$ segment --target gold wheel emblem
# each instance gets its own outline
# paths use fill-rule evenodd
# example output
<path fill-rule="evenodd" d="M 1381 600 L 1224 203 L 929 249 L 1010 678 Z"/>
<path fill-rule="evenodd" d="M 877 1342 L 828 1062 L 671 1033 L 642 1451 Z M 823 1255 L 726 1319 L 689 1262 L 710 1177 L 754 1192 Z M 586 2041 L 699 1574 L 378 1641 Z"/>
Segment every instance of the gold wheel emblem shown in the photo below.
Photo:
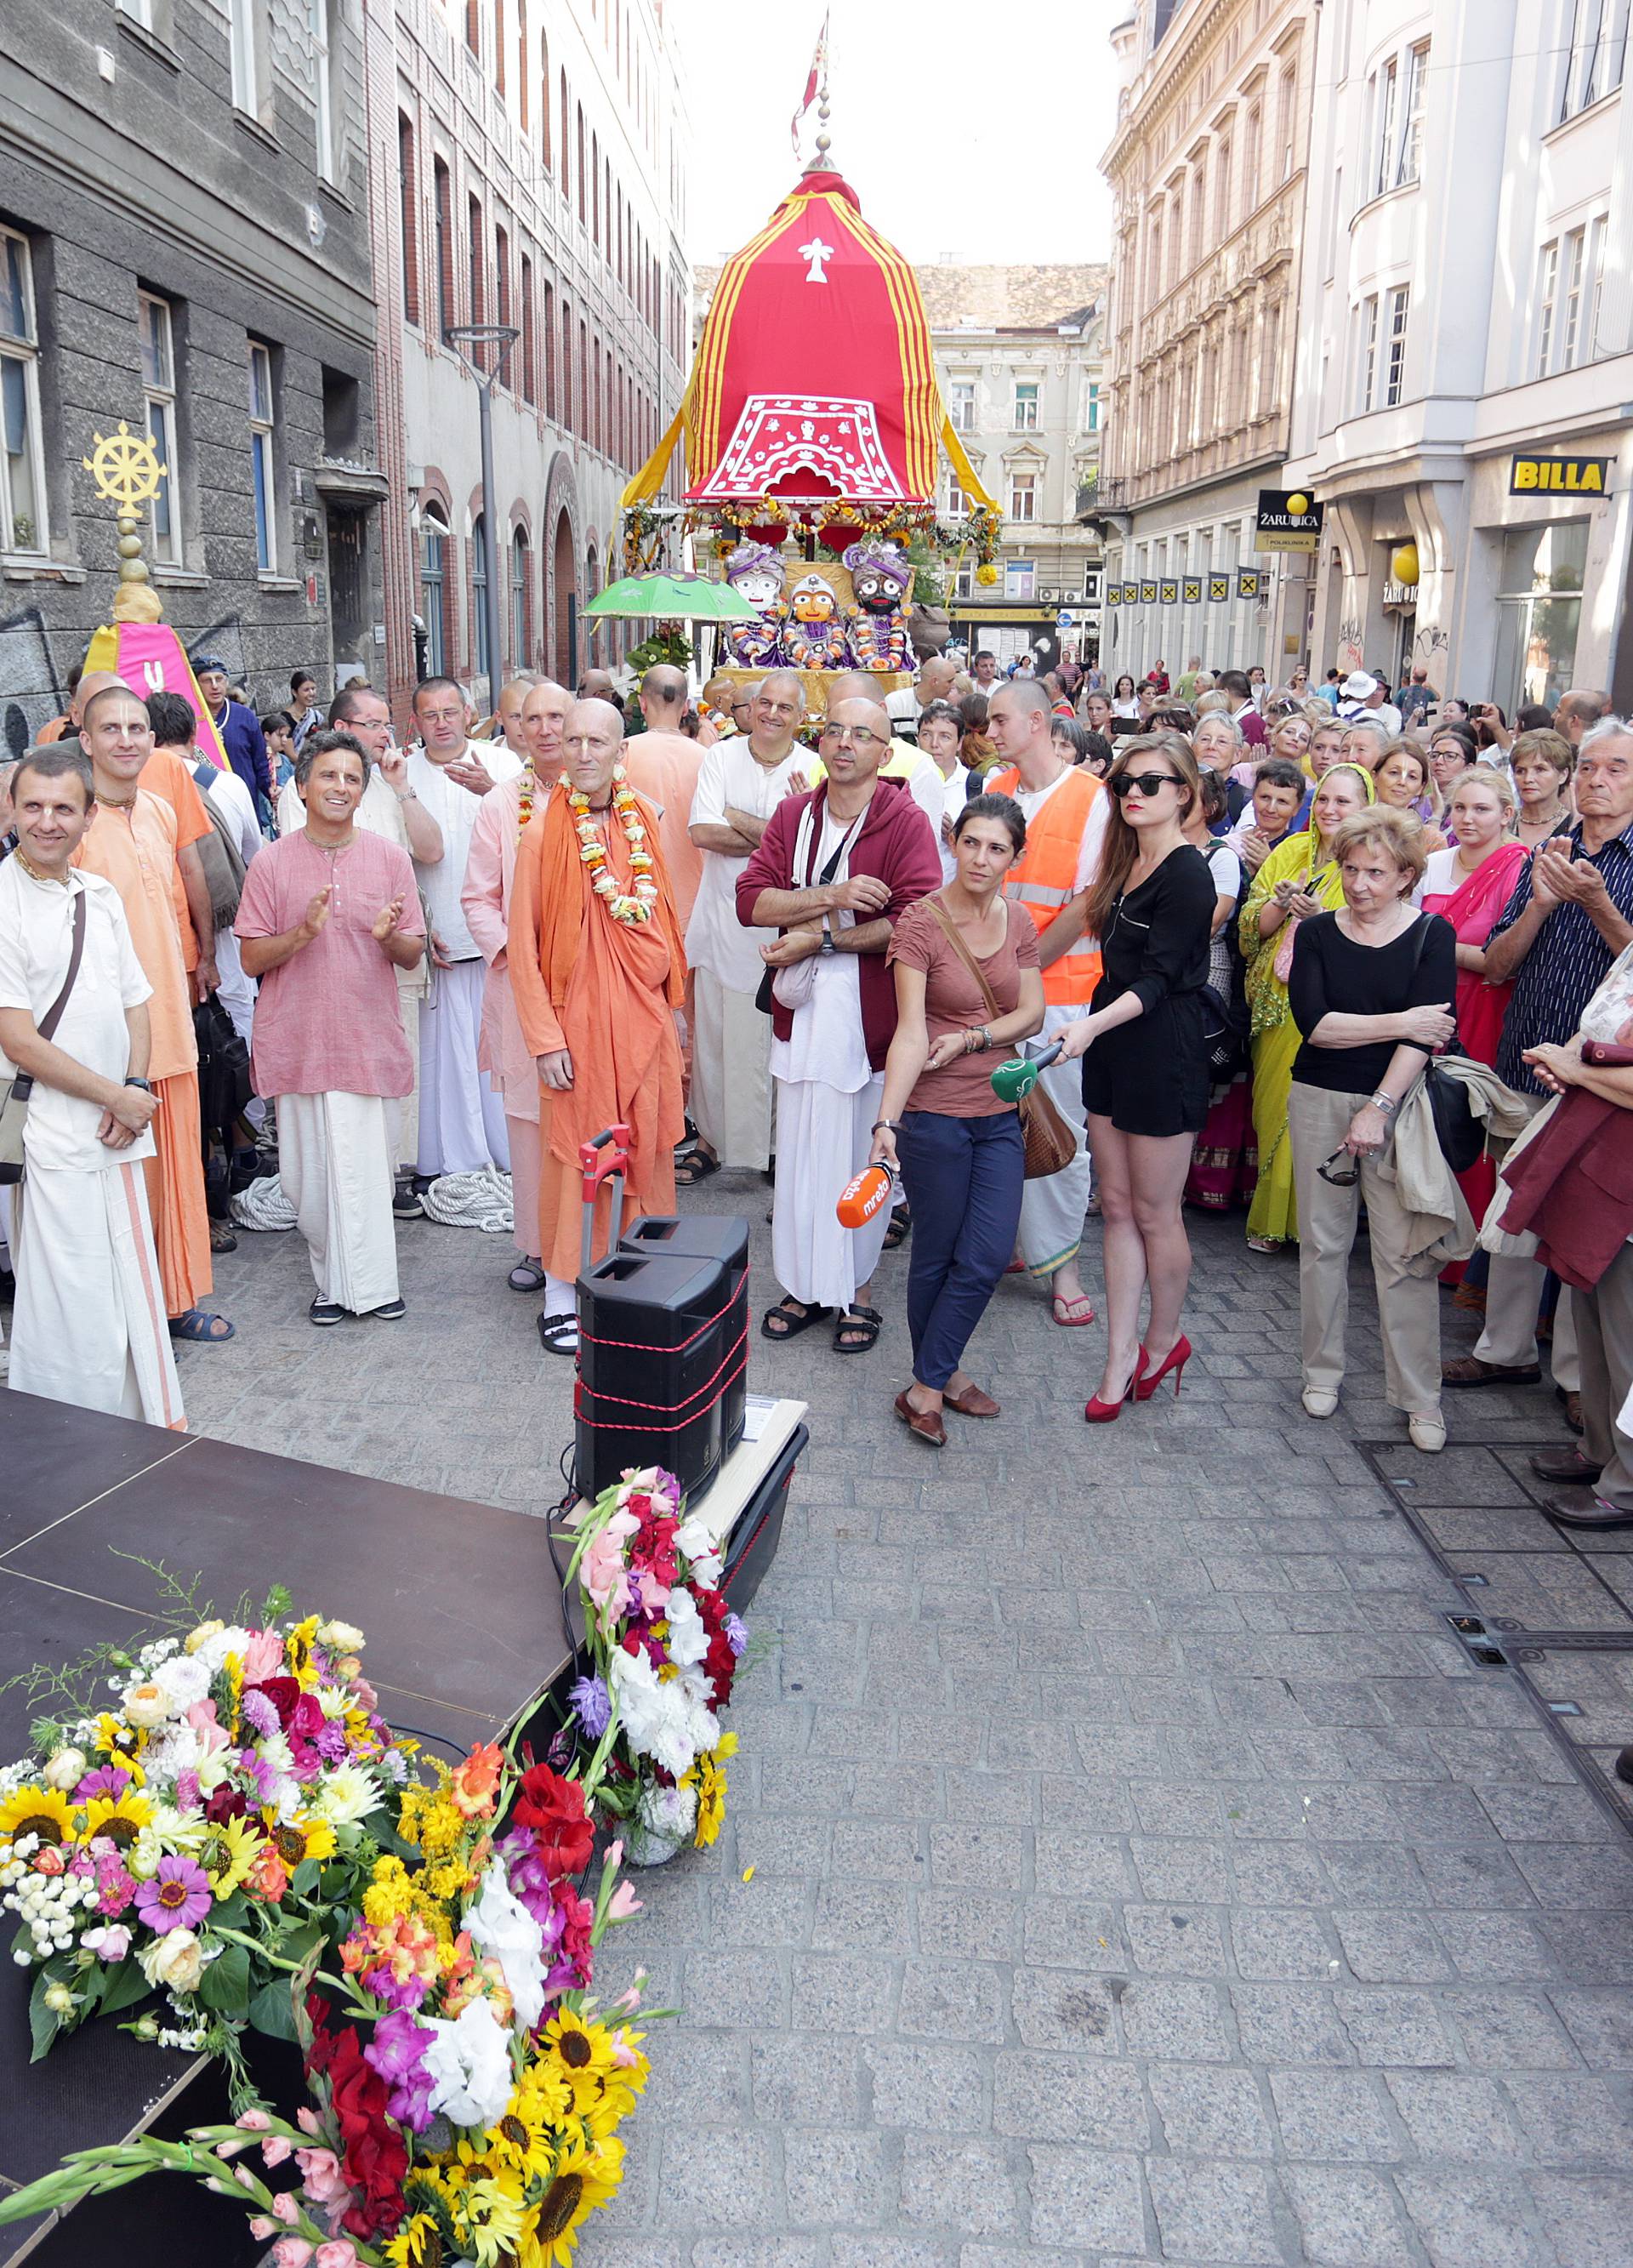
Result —
<path fill-rule="evenodd" d="M 94 478 L 99 496 L 116 504 L 122 512 L 132 512 L 155 497 L 168 468 L 161 465 L 151 439 L 143 436 L 131 434 L 125 421 L 121 420 L 115 434 L 107 438 L 93 432 L 93 453 L 81 461 Z"/>

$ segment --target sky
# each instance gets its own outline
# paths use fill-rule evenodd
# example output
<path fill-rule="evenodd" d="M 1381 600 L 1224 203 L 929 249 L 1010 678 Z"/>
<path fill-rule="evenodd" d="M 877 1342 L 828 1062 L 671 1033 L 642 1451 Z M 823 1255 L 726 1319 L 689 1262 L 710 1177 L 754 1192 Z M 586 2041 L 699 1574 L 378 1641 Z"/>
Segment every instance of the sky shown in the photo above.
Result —
<path fill-rule="evenodd" d="M 857 190 L 864 216 L 913 262 L 1097 262 L 1110 254 L 1110 200 L 1098 168 L 1114 122 L 1116 83 L 1107 33 L 1129 11 L 1128 0 L 832 0 L 829 45 L 831 163 Z M 698 265 L 723 261 L 758 229 L 795 181 L 818 131 L 814 104 L 803 130 L 801 162 L 793 158 L 789 121 L 802 94 L 822 17 L 821 0 L 747 9 L 741 0 L 668 0 L 666 15 L 680 33 L 695 147 L 688 180 L 689 254 Z"/>

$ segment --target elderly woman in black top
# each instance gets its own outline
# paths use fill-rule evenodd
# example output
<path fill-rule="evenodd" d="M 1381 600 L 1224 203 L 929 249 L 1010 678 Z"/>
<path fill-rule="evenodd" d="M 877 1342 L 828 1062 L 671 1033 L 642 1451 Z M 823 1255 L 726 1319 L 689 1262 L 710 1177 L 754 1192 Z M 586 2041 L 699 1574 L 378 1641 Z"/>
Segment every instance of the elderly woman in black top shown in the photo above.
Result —
<path fill-rule="evenodd" d="M 1393 1181 L 1379 1171 L 1400 1105 L 1433 1054 L 1455 1031 L 1456 933 L 1440 916 L 1416 914 L 1409 902 L 1425 865 L 1422 828 L 1412 815 L 1380 805 L 1354 815 L 1336 828 L 1330 849 L 1341 878 L 1344 905 L 1300 923 L 1295 939 L 1289 984 L 1289 1011 L 1304 1040 L 1294 1063 L 1288 1114 L 1298 1211 L 1304 1409 L 1314 1418 L 1332 1417 L 1343 1376 L 1349 1267 L 1361 1198 L 1365 1197 L 1384 1352 L 1387 1400 L 1408 1415 L 1411 1440 L 1421 1451 L 1439 1451 L 1446 1436 L 1441 1416 L 1438 1292 L 1436 1277 L 1407 1272 L 1407 1214 Z"/>

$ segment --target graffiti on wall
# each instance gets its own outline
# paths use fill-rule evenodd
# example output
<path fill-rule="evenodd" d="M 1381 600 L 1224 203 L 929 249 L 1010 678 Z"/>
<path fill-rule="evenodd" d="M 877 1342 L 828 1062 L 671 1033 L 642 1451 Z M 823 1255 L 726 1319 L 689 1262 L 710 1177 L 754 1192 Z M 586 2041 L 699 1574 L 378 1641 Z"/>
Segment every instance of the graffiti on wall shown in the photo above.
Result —
<path fill-rule="evenodd" d="M 1339 626 L 1336 661 L 1339 668 L 1347 674 L 1364 666 L 1364 623 L 1360 618 L 1345 618 Z"/>
<path fill-rule="evenodd" d="M 63 711 L 65 703 L 43 617 L 36 606 L 0 619 L 0 725 L 6 755 L 20 755 L 40 727 Z"/>

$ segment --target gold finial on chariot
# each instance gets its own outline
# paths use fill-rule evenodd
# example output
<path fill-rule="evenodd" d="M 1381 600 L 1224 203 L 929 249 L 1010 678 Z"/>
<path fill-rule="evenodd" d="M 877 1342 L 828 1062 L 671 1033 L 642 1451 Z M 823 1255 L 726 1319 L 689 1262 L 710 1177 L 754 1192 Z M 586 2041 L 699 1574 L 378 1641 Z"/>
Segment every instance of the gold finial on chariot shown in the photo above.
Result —
<path fill-rule="evenodd" d="M 115 622 L 158 622 L 163 615 L 158 593 L 151 588 L 137 530 L 141 506 L 153 501 L 167 472 L 150 438 L 131 432 L 123 419 L 111 437 L 93 432 L 92 453 L 81 461 L 94 479 L 99 497 L 115 504 L 118 528 L 119 583 L 112 611 Z"/>

